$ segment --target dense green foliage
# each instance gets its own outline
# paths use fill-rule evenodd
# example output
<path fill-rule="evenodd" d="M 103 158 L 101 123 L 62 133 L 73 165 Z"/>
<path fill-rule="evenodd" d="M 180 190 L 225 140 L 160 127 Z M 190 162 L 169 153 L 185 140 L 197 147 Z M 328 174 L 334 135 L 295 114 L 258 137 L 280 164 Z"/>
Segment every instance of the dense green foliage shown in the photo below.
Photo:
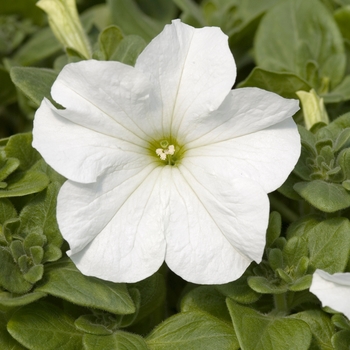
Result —
<path fill-rule="evenodd" d="M 141 282 L 130 284 L 117 284 L 82 275 L 64 253 L 69 248 L 60 235 L 55 216 L 56 200 L 59 189 L 65 179 L 51 169 L 31 146 L 32 117 L 44 96 L 50 99 L 50 88 L 59 72 L 65 64 L 85 59 L 73 48 L 63 47 L 49 27 L 46 14 L 35 6 L 35 0 L 0 1 L 0 4 L 0 315 L 0 348 L 44 350 L 65 349 L 149 349 L 153 350 L 190 349 L 296 350 L 319 349 L 348 349 L 350 345 L 350 322 L 346 317 L 327 308 L 322 309 L 319 301 L 309 290 L 313 272 L 318 268 L 330 273 L 350 271 L 350 0 L 344 0 L 172 0 L 135 0 L 77 1 L 82 23 L 91 45 L 93 58 L 101 60 L 116 60 L 132 66 L 145 45 L 172 19 L 179 17 L 186 23 L 196 26 L 220 26 L 227 36 L 238 67 L 238 87 L 256 86 L 290 98 L 297 98 L 296 92 L 314 90 L 324 100 L 330 120 L 329 124 L 317 123 L 309 131 L 304 127 L 303 110 L 296 115 L 302 144 L 302 154 L 293 172 L 281 188 L 270 195 L 271 213 L 263 262 L 258 265 L 253 263 L 239 280 L 223 285 L 204 286 L 187 283 L 163 266 L 156 274 Z"/>

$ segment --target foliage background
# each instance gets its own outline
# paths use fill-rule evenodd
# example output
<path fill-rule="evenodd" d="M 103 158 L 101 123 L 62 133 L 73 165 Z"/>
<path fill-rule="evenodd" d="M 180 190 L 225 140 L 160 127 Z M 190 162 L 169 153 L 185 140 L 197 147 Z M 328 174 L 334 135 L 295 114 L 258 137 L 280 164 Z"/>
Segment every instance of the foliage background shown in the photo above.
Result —
<path fill-rule="evenodd" d="M 50 87 L 64 64 L 85 59 L 73 48 L 65 47 L 58 41 L 48 25 L 47 14 L 35 6 L 36 0 L 0 1 L 0 4 L 0 281 L 0 349 L 214 349 L 297 349 L 350 349 L 350 322 L 346 317 L 328 308 L 322 308 L 320 302 L 308 291 L 316 267 L 330 273 L 350 271 L 350 102 L 350 0 L 344 0 L 172 0 L 76 0 L 82 25 L 89 38 L 95 59 L 120 61 L 132 65 L 145 46 L 171 19 L 180 17 L 183 21 L 194 26 L 220 26 L 229 37 L 229 43 L 238 67 L 237 87 L 256 86 L 290 98 L 299 98 L 295 92 L 315 90 L 318 96 L 323 98 L 331 123 L 316 123 L 309 131 L 304 127 L 303 110 L 295 116 L 302 139 L 302 155 L 292 174 L 281 188 L 270 195 L 271 211 L 264 260 L 258 265 L 253 263 L 239 280 L 223 285 L 209 286 L 186 283 L 164 266 L 154 275 L 143 281 L 132 284 L 116 284 L 82 275 L 64 254 L 68 247 L 60 235 L 55 218 L 56 195 L 64 179 L 50 168 L 31 146 L 31 128 L 34 114 L 44 96 L 50 99 Z"/>

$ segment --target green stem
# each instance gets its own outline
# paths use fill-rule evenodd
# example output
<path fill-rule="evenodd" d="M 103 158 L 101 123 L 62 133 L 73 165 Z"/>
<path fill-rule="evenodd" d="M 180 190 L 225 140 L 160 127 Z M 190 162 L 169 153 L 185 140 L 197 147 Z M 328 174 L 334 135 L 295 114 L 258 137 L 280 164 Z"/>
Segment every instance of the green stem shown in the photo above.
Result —
<path fill-rule="evenodd" d="M 282 201 L 276 198 L 275 196 L 271 195 L 269 196 L 271 207 L 271 208 L 279 212 L 284 219 L 289 222 L 292 222 L 298 219 L 299 218 L 298 214 L 297 214 L 292 210 Z"/>
<path fill-rule="evenodd" d="M 289 311 L 287 300 L 287 294 L 285 293 L 281 293 L 283 294 L 274 294 L 274 300 L 275 308 L 277 311 L 281 311 L 286 313 L 290 312 Z"/>

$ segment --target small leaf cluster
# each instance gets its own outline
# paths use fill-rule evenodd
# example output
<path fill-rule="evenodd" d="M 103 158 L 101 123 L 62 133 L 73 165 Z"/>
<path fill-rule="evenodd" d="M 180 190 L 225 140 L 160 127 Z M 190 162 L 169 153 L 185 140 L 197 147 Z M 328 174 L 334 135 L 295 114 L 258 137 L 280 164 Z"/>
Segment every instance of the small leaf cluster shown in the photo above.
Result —
<path fill-rule="evenodd" d="M 288 229 L 285 236 L 279 236 L 278 232 L 281 228 L 280 223 L 281 223 L 279 213 L 273 212 L 270 217 L 270 223 L 268 231 L 268 241 L 266 249 L 265 258 L 261 264 L 252 270 L 256 276 L 248 277 L 248 283 L 251 288 L 257 292 L 264 294 L 280 294 L 290 292 L 299 292 L 307 290 L 310 286 L 312 275 L 316 268 L 324 270 L 330 273 L 342 272 L 346 269 L 349 258 L 350 246 L 350 237 L 348 233 L 350 229 L 350 223 L 348 219 L 339 217 L 326 220 L 322 220 L 321 216 L 313 215 L 304 217 L 294 222 Z M 295 308 L 298 304 L 291 300 L 291 305 L 287 305 L 288 309 Z M 274 238 L 278 234 L 279 238 Z M 290 296 L 294 294 L 289 293 Z"/>
<path fill-rule="evenodd" d="M 26 295 L 26 300 L 16 299 L 8 297 L 8 306 L 18 306 L 7 312 L 4 316 L 10 315 L 5 324 L 7 336 L 11 335 L 11 344 L 22 345 L 29 349 L 56 349 L 61 347 L 65 349 L 90 349 L 107 348 L 114 349 L 119 347 L 127 349 L 148 349 L 146 342 L 141 336 L 133 333 L 134 329 L 138 328 L 138 333 L 146 333 L 162 319 L 154 314 L 159 308 L 158 314 L 162 315 L 162 308 L 165 296 L 165 284 L 163 275 L 158 273 L 138 283 L 128 285 L 109 282 L 82 275 L 68 258 L 65 257 L 57 261 L 47 265 L 43 279 L 37 285 L 33 293 Z M 34 326 L 37 332 L 32 332 Z"/>
<path fill-rule="evenodd" d="M 28 292 L 32 289 L 34 284 L 42 278 L 45 263 L 59 259 L 62 254 L 60 247 L 63 241 L 60 235 L 55 218 L 56 197 L 63 178 L 47 166 L 36 151 L 31 147 L 32 135 L 28 133 L 15 135 L 1 141 L 1 162 L 0 175 L 1 179 L 0 200 L 0 259 L 2 263 L 2 269 L 0 275 L 0 286 L 7 292 L 17 294 L 23 294 Z"/>
<path fill-rule="evenodd" d="M 350 206 L 350 114 L 346 113 L 338 118 L 328 125 L 320 125 L 316 124 L 310 131 L 299 125 L 299 131 L 301 138 L 302 149 L 301 156 L 291 175 L 279 190 L 283 194 L 291 199 L 298 200 L 302 198 L 319 210 L 327 213 L 331 213 L 346 209 Z"/>
<path fill-rule="evenodd" d="M 3 225 L 3 230 L 0 245 L 0 258 L 3 263 L 3 269 L 0 275 L 0 286 L 9 292 L 19 294 L 25 293 L 32 289 L 33 285 L 42 278 L 44 270 L 44 263 L 50 261 L 54 261 L 60 258 L 62 254 L 60 248 L 49 242 L 47 236 L 41 232 L 31 232 L 28 234 L 23 234 L 20 230 L 20 218 L 5 221 Z"/>
<path fill-rule="evenodd" d="M 40 168 L 39 160 L 41 158 L 38 152 L 31 147 L 32 138 L 31 134 L 22 134 L 20 135 L 14 135 L 8 139 L 2 140 L 0 147 L 0 198 L 9 198 L 28 195 L 40 192 L 48 186 L 49 182 L 49 177 Z"/>

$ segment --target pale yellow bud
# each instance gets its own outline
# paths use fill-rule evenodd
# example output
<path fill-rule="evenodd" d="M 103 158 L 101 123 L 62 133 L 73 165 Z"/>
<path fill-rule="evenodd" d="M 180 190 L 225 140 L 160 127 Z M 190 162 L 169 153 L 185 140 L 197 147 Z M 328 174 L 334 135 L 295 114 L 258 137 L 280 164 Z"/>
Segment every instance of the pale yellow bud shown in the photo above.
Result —
<path fill-rule="evenodd" d="M 57 39 L 63 44 L 65 48 L 72 48 L 86 58 L 91 58 L 91 50 L 89 42 L 83 29 L 80 21 L 76 6 L 75 0 L 39 0 L 36 5 L 47 13 L 50 26 Z"/>
<path fill-rule="evenodd" d="M 327 112 L 322 98 L 318 96 L 314 89 L 311 89 L 310 92 L 301 91 L 295 92 L 299 98 L 301 102 L 304 115 L 305 126 L 308 130 L 317 123 L 322 122 L 329 125 L 329 120 Z"/>

